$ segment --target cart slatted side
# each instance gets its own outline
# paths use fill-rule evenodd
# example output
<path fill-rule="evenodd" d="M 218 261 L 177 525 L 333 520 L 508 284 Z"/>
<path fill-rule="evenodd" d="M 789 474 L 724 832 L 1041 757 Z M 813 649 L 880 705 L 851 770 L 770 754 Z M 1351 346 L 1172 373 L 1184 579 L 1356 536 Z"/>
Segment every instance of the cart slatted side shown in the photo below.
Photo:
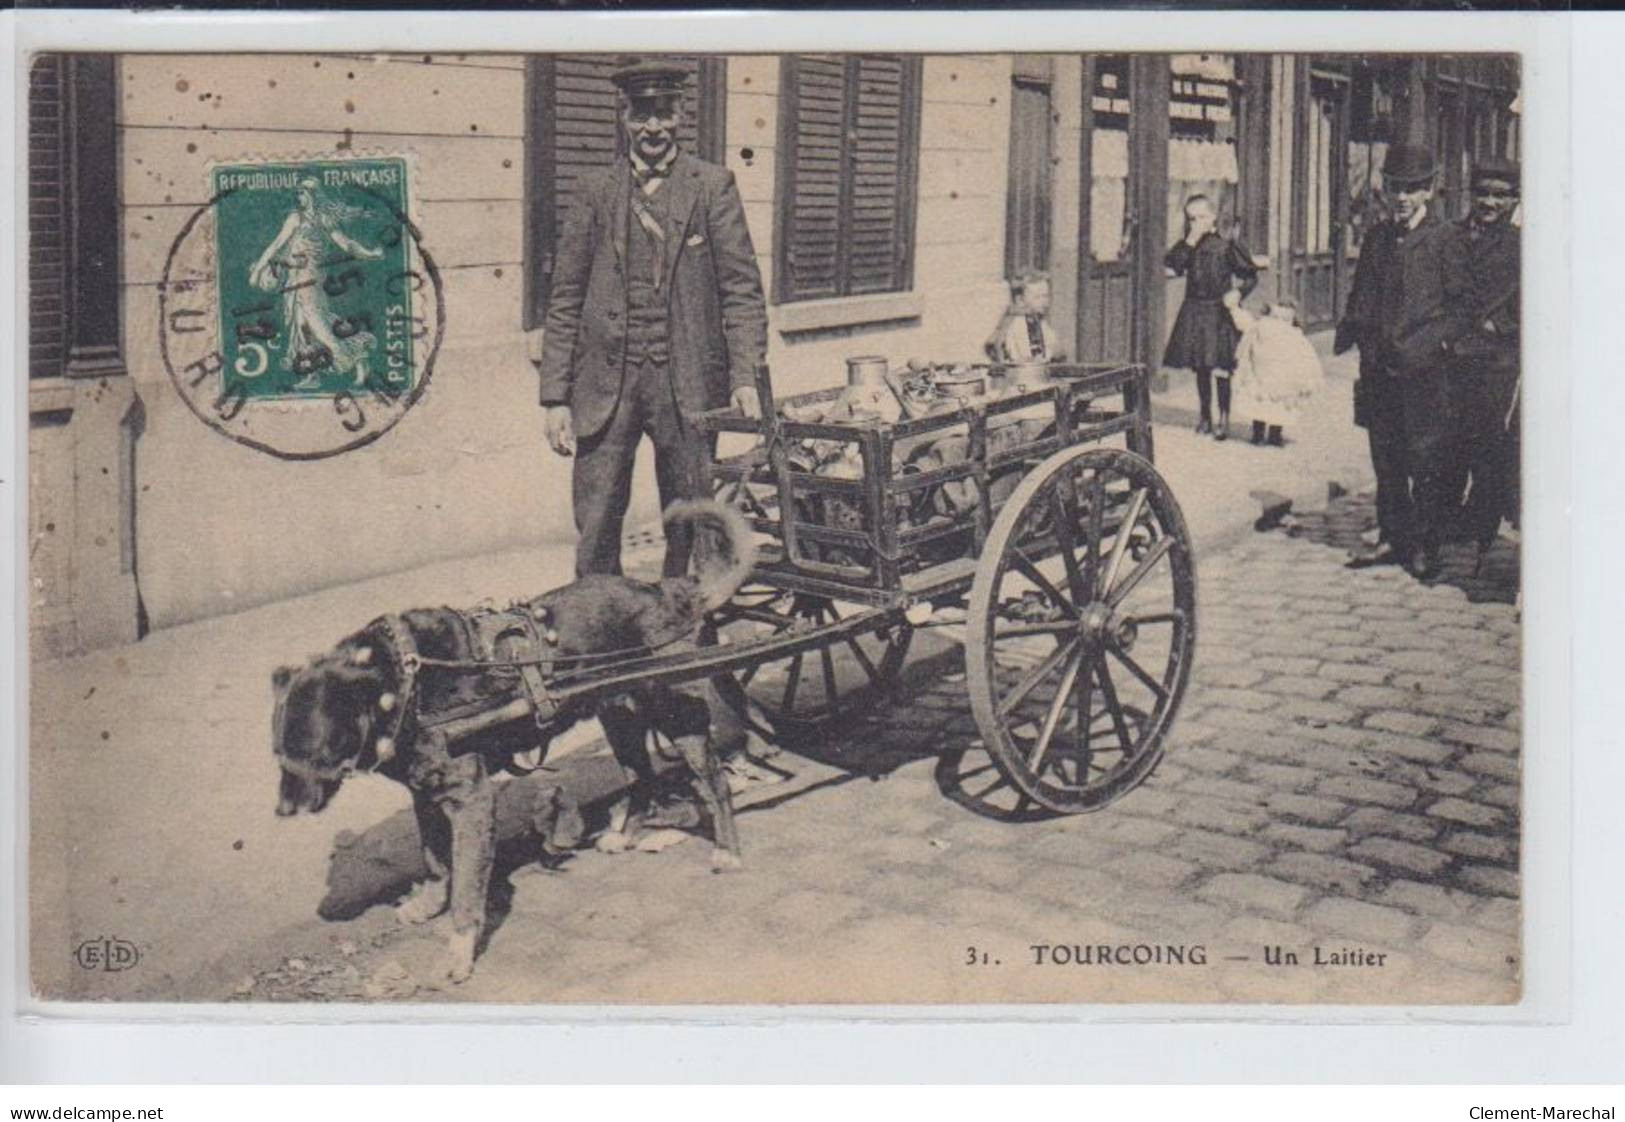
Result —
<path fill-rule="evenodd" d="M 755 434 L 762 442 L 750 450 L 714 459 L 709 468 L 723 498 L 743 506 L 754 530 L 764 536 L 754 579 L 773 587 L 873 605 L 896 607 L 967 584 L 998 508 L 1025 470 L 1063 448 L 1125 436 L 1130 449 L 1150 451 L 1150 433 L 1145 368 L 1132 364 L 1054 366 L 1054 382 L 1028 391 L 974 401 L 959 409 L 888 424 L 878 420 L 844 423 L 791 421 L 778 417 L 764 376 L 764 420 L 753 422 L 731 408 L 703 414 L 698 420 L 707 433 Z M 830 455 L 841 474 L 814 473 L 791 455 L 810 441 Z M 831 404 L 844 392 L 837 387 L 789 399 L 799 407 Z M 954 457 L 932 456 L 932 449 L 953 447 Z"/>

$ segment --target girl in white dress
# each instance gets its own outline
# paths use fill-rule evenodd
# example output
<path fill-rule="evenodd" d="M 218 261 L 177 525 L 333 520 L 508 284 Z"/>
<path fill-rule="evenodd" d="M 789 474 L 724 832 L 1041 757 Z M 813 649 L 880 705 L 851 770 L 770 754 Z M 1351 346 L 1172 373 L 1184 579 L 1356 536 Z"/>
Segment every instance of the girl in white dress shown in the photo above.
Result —
<path fill-rule="evenodd" d="M 1296 304 L 1284 298 L 1266 307 L 1264 315 L 1254 315 L 1240 305 L 1240 293 L 1232 289 L 1223 299 L 1241 336 L 1236 346 L 1236 364 L 1232 378 L 1233 406 L 1238 412 L 1252 417 L 1252 444 L 1284 445 L 1284 427 L 1300 417 L 1304 403 L 1324 386 L 1324 373 L 1314 347 L 1296 325 Z"/>

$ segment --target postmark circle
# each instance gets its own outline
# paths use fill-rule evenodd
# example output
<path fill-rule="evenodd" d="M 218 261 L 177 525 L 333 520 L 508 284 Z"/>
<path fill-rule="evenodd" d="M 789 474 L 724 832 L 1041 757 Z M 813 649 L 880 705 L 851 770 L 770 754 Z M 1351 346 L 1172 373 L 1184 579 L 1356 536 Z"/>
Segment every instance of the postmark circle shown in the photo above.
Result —
<path fill-rule="evenodd" d="M 216 432 L 244 446 L 286 460 L 320 460 L 362 447 L 384 436 L 422 397 L 430 383 L 445 328 L 445 299 L 439 272 L 408 212 L 406 160 L 391 157 L 218 166 L 211 171 L 212 198 L 189 216 L 167 254 L 158 292 L 160 351 L 171 382 L 191 412 Z"/>

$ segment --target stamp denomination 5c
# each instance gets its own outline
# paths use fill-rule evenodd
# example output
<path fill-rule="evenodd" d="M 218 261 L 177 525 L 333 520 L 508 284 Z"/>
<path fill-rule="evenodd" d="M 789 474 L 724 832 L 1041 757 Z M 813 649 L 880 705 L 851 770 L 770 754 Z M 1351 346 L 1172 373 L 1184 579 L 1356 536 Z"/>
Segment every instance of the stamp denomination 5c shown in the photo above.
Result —
<path fill-rule="evenodd" d="M 170 251 L 160 292 L 161 338 L 169 374 L 189 407 L 210 426 L 239 442 L 283 458 L 312 460 L 357 447 L 383 435 L 418 399 L 428 384 L 443 328 L 443 303 L 438 274 L 409 215 L 408 161 L 395 157 L 219 164 L 211 170 L 211 202 L 190 218 Z"/>

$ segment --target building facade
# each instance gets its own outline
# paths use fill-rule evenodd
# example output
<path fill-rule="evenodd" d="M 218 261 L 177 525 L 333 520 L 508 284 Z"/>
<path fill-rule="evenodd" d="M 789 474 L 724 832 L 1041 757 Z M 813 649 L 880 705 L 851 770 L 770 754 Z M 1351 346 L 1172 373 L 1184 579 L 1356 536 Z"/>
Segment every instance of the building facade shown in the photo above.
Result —
<path fill-rule="evenodd" d="M 61 654 L 425 562 L 572 536 L 567 463 L 545 450 L 534 369 L 556 235 L 584 169 L 612 158 L 619 143 L 609 56 L 43 55 L 33 61 L 30 109 L 30 627 L 38 654 Z M 1209 193 L 1263 266 L 1265 294 L 1297 296 L 1313 326 L 1331 323 L 1344 296 L 1384 145 L 1396 133 L 1433 140 L 1445 158 L 1445 205 L 1459 210 L 1470 158 L 1517 151 L 1517 59 L 1108 54 L 694 56 L 684 143 L 736 173 L 769 298 L 769 362 L 781 394 L 838 383 L 848 354 L 974 360 L 1007 301 L 1007 278 L 1036 268 L 1053 277 L 1055 327 L 1075 357 L 1155 363 L 1180 289 L 1160 266 L 1188 193 Z M 254 159 L 364 156 L 399 153 L 410 160 L 414 220 L 444 279 L 445 334 L 431 387 L 385 439 L 342 456 L 291 465 L 219 437 L 180 401 L 163 366 L 158 291 L 167 255 L 191 215 L 207 204 L 210 165 Z M 467 495 L 497 496 L 506 506 L 499 518 Z"/>

